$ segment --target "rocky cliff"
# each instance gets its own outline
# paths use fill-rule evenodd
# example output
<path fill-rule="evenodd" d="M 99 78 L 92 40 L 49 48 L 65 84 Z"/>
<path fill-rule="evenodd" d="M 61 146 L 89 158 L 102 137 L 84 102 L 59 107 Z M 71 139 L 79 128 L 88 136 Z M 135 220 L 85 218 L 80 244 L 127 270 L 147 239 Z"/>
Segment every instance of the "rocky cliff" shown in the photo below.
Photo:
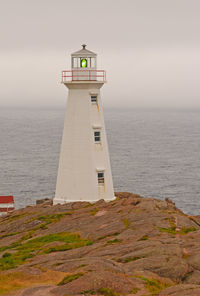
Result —
<path fill-rule="evenodd" d="M 148 296 L 152 295 L 169 296 L 200 296 L 200 217 L 191 217 L 178 210 L 172 201 L 168 199 L 164 201 L 143 197 L 129 193 L 116 193 L 116 200 L 108 203 L 101 200 L 94 204 L 83 202 L 52 206 L 48 201 L 37 205 L 18 210 L 7 216 L 0 219 L 0 295 L 35 296 L 100 295 L 110 296 L 125 295 Z"/>

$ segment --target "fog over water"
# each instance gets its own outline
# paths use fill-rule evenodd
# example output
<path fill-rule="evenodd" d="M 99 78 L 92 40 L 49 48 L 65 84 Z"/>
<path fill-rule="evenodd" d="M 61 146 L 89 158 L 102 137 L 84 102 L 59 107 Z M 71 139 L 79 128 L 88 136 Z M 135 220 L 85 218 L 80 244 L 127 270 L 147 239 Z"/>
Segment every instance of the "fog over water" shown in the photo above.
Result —
<path fill-rule="evenodd" d="M 1 47 L 0 56 L 0 106 L 29 106 L 58 107 L 62 108 L 65 104 L 66 90 L 60 86 L 61 70 L 70 69 L 70 53 L 80 49 L 82 43 L 86 43 L 89 49 L 98 54 L 98 69 L 107 70 L 108 84 L 103 88 L 104 102 L 105 107 L 176 108 L 200 108 L 200 90 L 199 86 L 200 66 L 200 36 L 199 32 L 200 22 L 199 14 L 200 0 L 120 0 L 116 1 L 96 0 L 75 1 L 67 0 L 37 0 L 33 1 L 21 0 L 1 1 L 0 20 Z"/>
<path fill-rule="evenodd" d="M 199 158 L 200 136 L 199 130 L 200 120 L 200 111 L 171 110 L 113 109 L 105 109 L 104 111 L 115 191 L 128 191 L 140 194 L 144 196 L 151 196 L 162 199 L 169 197 L 175 201 L 177 206 L 185 212 L 191 214 L 200 214 L 200 189 L 199 185 L 200 173 L 200 163 Z M 61 109 L 0 109 L 0 169 L 0 195 L 14 194 L 17 208 L 30 204 L 34 204 L 36 200 L 46 197 L 53 197 L 55 191 L 57 172 L 65 110 Z"/>

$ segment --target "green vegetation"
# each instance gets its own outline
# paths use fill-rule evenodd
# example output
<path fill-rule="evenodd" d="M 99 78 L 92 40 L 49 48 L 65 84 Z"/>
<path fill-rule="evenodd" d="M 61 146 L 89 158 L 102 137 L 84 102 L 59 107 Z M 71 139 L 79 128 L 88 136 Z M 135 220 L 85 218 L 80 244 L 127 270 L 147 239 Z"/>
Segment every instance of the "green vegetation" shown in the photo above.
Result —
<path fill-rule="evenodd" d="M 1 252 L 7 249 L 11 249 L 15 247 L 15 245 L 16 243 L 16 246 L 23 241 L 31 238 L 34 233 L 39 229 L 47 229 L 47 225 L 49 224 L 58 222 L 61 218 L 67 215 L 71 215 L 73 214 L 72 210 L 71 212 L 66 212 L 58 214 L 43 215 L 30 220 L 27 222 L 26 223 L 26 224 L 32 221 L 37 220 L 43 221 L 45 223 L 36 226 L 31 230 L 22 238 L 17 242 L 15 243 L 10 246 L 2 247 L 0 248 L 0 252 Z M 14 216 L 8 217 L 8 222 L 18 219 L 28 215 L 25 213 L 23 214 L 19 214 Z M 20 232 L 14 232 L 12 233 L 8 233 L 0 236 L 0 239 L 2 239 L 6 237 L 12 236 L 22 233 Z"/>
<path fill-rule="evenodd" d="M 40 224 L 42 225 L 38 225 L 40 226 L 36 228 L 39 229 L 39 228 L 42 229 L 47 229 L 49 228 L 45 225 L 47 224 Z"/>
<path fill-rule="evenodd" d="M 190 227 L 188 228 L 184 227 L 177 233 L 182 234 L 183 234 L 183 235 L 188 233 L 191 232 L 198 230 L 194 227 Z"/>
<path fill-rule="evenodd" d="M 32 229 L 35 231 L 39 229 L 47 229 L 47 225 L 58 222 L 62 218 L 68 215 L 72 215 L 73 214 L 72 210 L 71 212 L 67 211 L 69 212 L 66 212 L 58 214 L 43 215 L 35 218 L 33 220 L 26 222 L 28 223 L 32 221 L 37 220 L 42 221 L 43 223 L 38 225 Z"/>
<path fill-rule="evenodd" d="M 2 252 L 8 249 L 10 247 L 8 246 L 2 246 L 4 247 L 0 247 L 0 252 Z"/>
<path fill-rule="evenodd" d="M 59 266 L 64 264 L 64 262 L 59 262 L 52 265 L 54 267 Z"/>
<path fill-rule="evenodd" d="M 11 254 L 7 252 L 8 253 L 4 253 L 2 257 L 3 258 L 10 257 L 11 255 Z"/>
<path fill-rule="evenodd" d="M 159 231 L 162 232 L 168 233 L 174 235 L 176 234 L 176 226 L 173 226 L 169 228 L 163 228 L 159 227 Z"/>
<path fill-rule="evenodd" d="M 43 272 L 41 276 L 41 274 L 34 275 L 36 274 L 30 274 L 22 272 L 14 272 L 8 273 L 10 272 L 2 273 L 0 275 L 0 295 L 5 295 L 9 294 L 15 295 L 17 294 L 17 290 L 28 288 L 40 285 L 55 285 L 62 280 L 66 273 L 57 271 L 48 270 L 48 271 Z"/>
<path fill-rule="evenodd" d="M 140 291 L 140 288 L 135 288 L 130 292 L 133 294 L 137 294 L 138 291 Z"/>
<path fill-rule="evenodd" d="M 119 232 L 115 232 L 115 233 L 110 234 L 99 237 L 97 240 L 101 240 L 105 238 L 111 237 L 112 236 L 116 236 L 120 234 Z"/>
<path fill-rule="evenodd" d="M 76 274 L 72 274 L 65 277 L 64 277 L 62 281 L 58 283 L 58 286 L 64 285 L 75 280 L 84 275 L 83 273 L 78 273 Z"/>
<path fill-rule="evenodd" d="M 6 219 L 6 221 L 11 222 L 17 220 L 26 216 L 30 214 L 27 213 L 21 213 L 23 214 L 19 214 L 10 216 L 4 218 L 4 222 Z"/>
<path fill-rule="evenodd" d="M 122 240 L 118 239 L 115 239 L 107 241 L 106 245 L 107 243 L 108 245 L 122 242 Z"/>
<path fill-rule="evenodd" d="M 146 257 L 144 256 L 135 256 L 131 257 L 132 256 L 128 257 L 127 256 L 124 260 L 123 258 L 123 262 L 126 263 L 138 260 Z M 121 260 L 120 261 L 121 263 Z"/>
<path fill-rule="evenodd" d="M 126 217 L 123 221 L 125 228 L 129 228 L 130 224 L 130 222 Z"/>
<path fill-rule="evenodd" d="M 189 254 L 184 253 L 183 255 L 183 259 L 187 259 L 189 256 Z"/>
<path fill-rule="evenodd" d="M 6 237 L 17 235 L 19 232 L 15 232 L 11 233 L 8 233 L 0 236 L 0 239 L 2 239 Z"/>
<path fill-rule="evenodd" d="M 39 229 L 46 229 L 48 224 L 57 222 L 63 217 L 67 215 L 72 215 L 72 212 L 66 212 L 58 214 L 43 215 L 33 219 L 30 221 L 39 220 L 45 223 L 36 226 L 17 241 L 8 246 L 4 246 L 0 248 L 0 252 L 7 250 L 12 250 L 12 253 L 5 253 L 0 260 L 0 269 L 5 270 L 15 268 L 19 265 L 23 264 L 26 260 L 33 257 L 37 254 L 52 253 L 50 252 L 64 251 L 75 248 L 78 248 L 83 246 L 92 244 L 92 242 L 88 240 L 81 239 L 78 234 L 62 233 L 52 234 L 33 239 L 31 239 L 34 233 Z M 25 214 L 21 214 L 10 217 L 9 220 L 14 220 L 25 216 Z M 54 242 L 60 242 L 64 244 L 53 246 L 48 248 L 48 244 Z M 18 234 L 17 232 L 3 235 L 0 238 L 13 235 Z"/>
<path fill-rule="evenodd" d="M 93 206 L 93 204 L 89 202 L 88 203 L 88 204 L 83 207 L 86 208 Z"/>
<path fill-rule="evenodd" d="M 16 253 L 5 253 L 0 260 L 0 266 L 1 270 L 6 270 L 10 269 L 15 268 L 19 265 L 23 264 L 25 260 L 29 259 L 27 258 L 32 258 L 34 255 L 30 252 L 26 252 L 22 253 L 18 252 Z M 6 254 L 6 256 L 4 255 Z"/>
<path fill-rule="evenodd" d="M 93 215 L 93 216 L 98 212 L 98 208 L 95 208 L 90 211 L 91 215 Z"/>
<path fill-rule="evenodd" d="M 111 289 L 107 288 L 100 288 L 99 290 L 98 288 L 98 293 L 105 296 L 119 296 L 119 294 L 115 292 Z"/>
<path fill-rule="evenodd" d="M 57 214 L 43 215 L 37 218 L 37 220 L 41 220 L 48 224 L 57 222 L 62 218 L 67 215 L 71 215 L 74 213 L 72 212 L 65 212 L 63 213 Z"/>
<path fill-rule="evenodd" d="M 88 266 L 88 264 L 83 264 L 78 267 L 79 268 L 80 268 Z"/>
<path fill-rule="evenodd" d="M 189 219 L 195 223 L 196 225 L 200 226 L 200 224 L 194 217 L 190 216 Z"/>
<path fill-rule="evenodd" d="M 59 246 L 51 247 L 44 249 L 44 254 L 47 254 L 55 252 L 65 251 L 80 247 L 92 245 L 92 242 L 88 241 L 89 242 L 79 242 L 72 244 L 67 245 L 63 245 Z"/>
<path fill-rule="evenodd" d="M 95 295 L 100 294 L 106 296 L 117 296 L 121 295 L 115 292 L 111 289 L 107 288 L 101 288 L 96 291 L 92 290 L 83 291 L 81 294 L 86 295 Z"/>
<path fill-rule="evenodd" d="M 87 290 L 82 292 L 81 293 L 81 294 L 86 295 L 96 295 L 96 292 L 93 290 Z"/>
<path fill-rule="evenodd" d="M 139 239 L 137 240 L 140 241 L 148 240 L 150 238 L 146 235 L 143 236 Z"/>
<path fill-rule="evenodd" d="M 27 239 L 31 235 L 29 234 L 10 246 L 0 248 L 8 249 L 12 249 L 16 252 L 12 253 L 5 253 L 0 260 L 0 269 L 5 270 L 17 267 L 19 265 L 24 263 L 28 258 L 32 258 L 37 254 L 45 254 L 53 252 L 62 251 L 68 250 L 85 246 L 93 244 L 90 240 L 81 239 L 79 234 L 67 233 L 59 233 L 51 234 L 32 239 L 22 244 L 23 240 Z M 51 247 L 45 246 L 53 242 L 62 242 L 64 245 L 53 246 Z"/>
<path fill-rule="evenodd" d="M 51 234 L 43 236 L 30 240 L 17 248 L 17 249 L 21 251 L 26 250 L 28 249 L 29 251 L 42 250 L 46 253 L 50 253 L 47 251 L 51 249 L 52 248 L 47 248 L 43 249 L 42 247 L 47 244 L 54 242 L 62 242 L 66 244 L 58 247 L 59 248 L 60 247 L 67 250 L 75 248 L 84 246 L 92 243 L 88 240 L 81 239 L 79 234 L 67 233 L 54 233 L 56 234 Z"/>
<path fill-rule="evenodd" d="M 165 232 L 173 235 L 177 234 L 181 234 L 182 235 L 186 234 L 190 232 L 192 232 L 198 230 L 194 227 L 193 227 L 185 228 L 187 227 L 182 227 L 181 230 L 176 231 L 176 226 L 173 226 L 169 228 L 163 228 L 159 227 L 159 231 L 161 232 Z"/>
<path fill-rule="evenodd" d="M 168 287 L 170 287 L 170 284 L 153 279 L 149 279 L 145 277 L 141 276 L 135 276 L 138 278 L 143 279 L 141 280 L 145 281 L 145 288 L 150 292 L 152 296 L 155 295 L 159 294 L 161 291 Z"/>
<path fill-rule="evenodd" d="M 22 242 L 32 237 L 33 232 L 34 233 L 33 229 L 32 231 L 30 231 L 24 236 L 17 241 L 8 246 L 6 246 L 0 247 L 0 252 L 2 252 L 9 249 L 13 249 L 20 245 Z"/>

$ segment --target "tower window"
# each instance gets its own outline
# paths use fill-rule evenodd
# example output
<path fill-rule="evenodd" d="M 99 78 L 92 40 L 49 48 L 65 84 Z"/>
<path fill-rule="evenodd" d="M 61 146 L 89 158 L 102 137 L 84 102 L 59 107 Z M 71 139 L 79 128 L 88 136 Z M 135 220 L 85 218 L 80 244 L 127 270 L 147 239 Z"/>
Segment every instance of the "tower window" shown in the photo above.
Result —
<path fill-rule="evenodd" d="M 92 95 L 91 98 L 91 103 L 96 104 L 97 104 L 97 95 Z"/>
<path fill-rule="evenodd" d="M 104 185 L 104 172 L 98 172 L 98 185 Z"/>
<path fill-rule="evenodd" d="M 95 143 L 100 143 L 101 141 L 101 135 L 100 131 L 94 131 L 94 139 Z"/>

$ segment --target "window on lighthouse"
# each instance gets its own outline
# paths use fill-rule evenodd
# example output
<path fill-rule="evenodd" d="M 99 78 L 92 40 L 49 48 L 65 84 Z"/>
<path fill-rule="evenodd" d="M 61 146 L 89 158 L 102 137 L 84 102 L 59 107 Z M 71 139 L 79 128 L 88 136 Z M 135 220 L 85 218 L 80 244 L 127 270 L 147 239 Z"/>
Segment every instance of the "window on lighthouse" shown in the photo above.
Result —
<path fill-rule="evenodd" d="M 101 135 L 100 131 L 94 131 L 94 139 L 95 143 L 100 143 L 101 141 Z"/>
<path fill-rule="evenodd" d="M 104 185 L 104 172 L 98 172 L 98 185 Z"/>
<path fill-rule="evenodd" d="M 96 104 L 97 104 L 97 95 L 91 95 L 91 103 Z"/>

